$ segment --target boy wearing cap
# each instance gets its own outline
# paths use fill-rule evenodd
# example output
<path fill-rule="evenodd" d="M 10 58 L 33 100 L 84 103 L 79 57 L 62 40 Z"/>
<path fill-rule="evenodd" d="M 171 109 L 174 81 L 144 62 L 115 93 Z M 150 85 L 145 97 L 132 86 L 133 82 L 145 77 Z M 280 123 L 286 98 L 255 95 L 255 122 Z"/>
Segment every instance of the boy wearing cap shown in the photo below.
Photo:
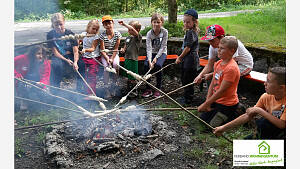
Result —
<path fill-rule="evenodd" d="M 197 67 L 199 58 L 198 53 L 199 48 L 198 37 L 199 30 L 198 25 L 198 15 L 197 11 L 193 9 L 188 9 L 184 14 L 183 20 L 185 33 L 183 44 L 182 46 L 183 50 L 179 57 L 176 60 L 176 64 L 182 63 L 181 66 L 181 78 L 182 84 L 183 86 L 193 82 L 194 79 L 197 75 Z M 187 105 L 192 103 L 194 92 L 194 86 L 189 86 L 184 89 L 184 97 L 180 98 L 179 102 L 182 104 L 187 104 Z"/>
<path fill-rule="evenodd" d="M 218 136 L 222 135 L 222 133 L 230 129 L 241 125 L 248 122 L 253 119 L 257 115 L 262 116 L 256 122 L 256 133 L 245 138 L 248 139 L 280 139 L 285 138 L 286 118 L 286 67 L 275 67 L 270 69 L 268 73 L 266 82 L 264 83 L 265 87 L 266 93 L 262 94 L 260 98 L 254 107 L 251 107 L 246 110 L 246 113 L 240 116 L 234 120 L 223 125 L 218 127 L 214 128 L 214 133 Z"/>
<path fill-rule="evenodd" d="M 211 126 L 216 127 L 234 119 L 236 117 L 235 112 L 237 108 L 239 101 L 237 93 L 237 87 L 239 82 L 240 76 L 239 69 L 237 63 L 233 60 L 233 56 L 236 51 L 238 46 L 238 42 L 235 36 L 227 36 L 221 39 L 218 50 L 218 56 L 220 59 L 214 66 L 213 78 L 208 90 L 206 101 L 199 106 L 198 109 L 199 112 L 203 112 L 200 116 L 201 120 L 202 119 L 211 125 Z"/>
<path fill-rule="evenodd" d="M 210 80 L 212 77 L 213 68 L 214 64 L 218 59 L 218 50 L 219 44 L 221 39 L 225 37 L 225 32 L 223 28 L 219 25 L 211 25 L 207 27 L 205 36 L 200 39 L 202 40 L 206 40 L 210 43 L 209 50 L 208 63 L 200 73 L 194 80 L 194 82 L 198 83 L 198 84 L 202 82 L 203 79 L 208 80 Z M 239 67 L 241 77 L 242 76 L 249 74 L 253 67 L 253 58 L 249 51 L 246 49 L 242 42 L 238 40 L 238 46 L 237 50 L 233 56 L 233 58 L 237 63 Z"/>

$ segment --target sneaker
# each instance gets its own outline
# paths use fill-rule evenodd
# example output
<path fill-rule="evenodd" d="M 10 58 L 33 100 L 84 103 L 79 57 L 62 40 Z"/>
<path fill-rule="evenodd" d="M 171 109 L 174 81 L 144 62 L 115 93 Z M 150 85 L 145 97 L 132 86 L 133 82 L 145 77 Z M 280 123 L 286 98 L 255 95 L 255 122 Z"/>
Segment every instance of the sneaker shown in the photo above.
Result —
<path fill-rule="evenodd" d="M 155 91 L 154 94 L 155 99 L 156 98 L 161 96 L 161 95 L 159 91 Z"/>
<path fill-rule="evenodd" d="M 146 89 L 146 90 L 142 95 L 142 97 L 146 97 L 145 98 L 149 97 L 153 95 L 152 91 L 150 89 Z"/>

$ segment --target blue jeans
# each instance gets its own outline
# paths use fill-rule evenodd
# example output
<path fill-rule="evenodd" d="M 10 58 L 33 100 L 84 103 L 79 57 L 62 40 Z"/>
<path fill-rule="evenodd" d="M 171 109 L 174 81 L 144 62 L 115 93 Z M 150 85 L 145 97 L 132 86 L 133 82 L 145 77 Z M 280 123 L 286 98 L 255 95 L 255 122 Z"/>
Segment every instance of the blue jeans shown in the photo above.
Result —
<path fill-rule="evenodd" d="M 157 71 L 161 69 L 166 59 L 166 55 L 167 56 L 164 52 L 157 60 L 157 61 L 154 66 L 154 67 L 150 72 L 151 74 L 156 72 Z M 156 74 L 156 76 L 157 80 L 156 78 L 157 83 L 156 86 L 158 89 L 161 89 L 162 81 L 162 71 Z M 148 72 L 149 68 L 150 70 L 148 58 L 146 58 L 144 62 L 144 74 Z M 152 54 L 152 61 L 156 55 L 157 54 Z M 148 85 L 146 85 L 146 89 L 150 89 L 150 86 Z M 150 82 L 150 79 L 146 80 L 149 82 Z"/>

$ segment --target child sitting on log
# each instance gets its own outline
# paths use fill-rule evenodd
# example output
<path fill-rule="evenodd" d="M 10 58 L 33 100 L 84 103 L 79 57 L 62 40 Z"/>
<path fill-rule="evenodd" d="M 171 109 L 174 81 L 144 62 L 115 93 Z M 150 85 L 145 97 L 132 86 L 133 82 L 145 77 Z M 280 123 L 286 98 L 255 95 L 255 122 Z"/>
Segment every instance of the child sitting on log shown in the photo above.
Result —
<path fill-rule="evenodd" d="M 214 66 L 213 78 L 208 90 L 206 101 L 199 106 L 198 109 L 199 112 L 203 112 L 200 116 L 201 120 L 202 119 L 211 125 L 211 126 L 216 127 L 221 125 L 236 118 L 235 112 L 238 106 L 239 101 L 237 93 L 237 89 L 240 77 L 240 73 L 239 68 L 237 64 L 233 58 L 233 56 L 236 51 L 238 47 L 238 40 L 233 36 L 227 36 L 221 39 L 218 50 L 218 56 L 220 59 Z"/>
<path fill-rule="evenodd" d="M 262 94 L 260 98 L 254 107 L 251 107 L 246 110 L 246 113 L 240 116 L 234 120 L 225 124 L 214 129 L 214 133 L 218 136 L 222 135 L 222 133 L 230 129 L 241 125 L 248 122 L 253 119 L 257 115 L 262 116 L 256 122 L 256 133 L 245 138 L 248 139 L 281 139 L 285 138 L 286 120 L 286 67 L 275 67 L 270 69 L 268 73 L 266 82 L 264 83 L 265 87 L 266 93 Z"/>

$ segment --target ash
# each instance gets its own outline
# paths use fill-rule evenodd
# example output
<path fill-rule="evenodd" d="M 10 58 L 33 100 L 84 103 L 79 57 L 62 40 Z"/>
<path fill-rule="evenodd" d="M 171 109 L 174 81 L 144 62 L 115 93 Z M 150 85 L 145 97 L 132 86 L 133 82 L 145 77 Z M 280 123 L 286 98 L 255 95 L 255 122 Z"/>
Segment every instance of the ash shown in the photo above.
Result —
<path fill-rule="evenodd" d="M 178 144 L 189 144 L 192 140 L 184 134 L 179 136 L 175 130 L 162 120 L 162 117 L 152 114 L 147 114 L 143 112 L 126 112 L 120 113 L 110 114 L 101 118 L 78 121 L 53 127 L 52 131 L 46 135 L 44 152 L 58 168 L 138 168 L 138 166 L 153 159 L 171 152 L 177 151 L 179 148 Z"/>

